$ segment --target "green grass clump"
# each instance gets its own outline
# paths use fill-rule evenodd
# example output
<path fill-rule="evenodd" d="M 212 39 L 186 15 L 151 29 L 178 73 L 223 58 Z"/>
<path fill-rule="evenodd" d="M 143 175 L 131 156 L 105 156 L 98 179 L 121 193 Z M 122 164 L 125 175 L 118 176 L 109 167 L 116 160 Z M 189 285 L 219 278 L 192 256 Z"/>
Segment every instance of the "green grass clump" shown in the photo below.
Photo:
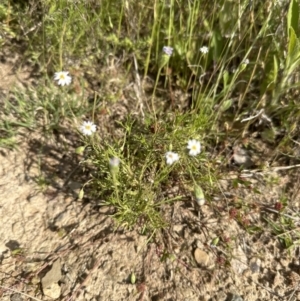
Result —
<path fill-rule="evenodd" d="M 124 130 L 122 139 L 101 139 L 97 135 L 84 139 L 85 145 L 79 149 L 81 153 L 84 148 L 87 159 L 82 162 L 91 168 L 91 179 L 86 185 L 100 205 L 113 205 L 116 209 L 115 217 L 119 224 L 131 228 L 138 224 L 145 230 L 150 231 L 164 227 L 163 210 L 164 206 L 178 200 L 188 200 L 193 193 L 195 185 L 199 182 L 207 192 L 214 188 L 214 173 L 211 169 L 202 146 L 202 152 L 197 156 L 189 156 L 187 148 L 188 140 L 194 138 L 201 140 L 205 139 L 205 122 L 198 117 L 194 120 L 186 120 L 179 116 L 175 116 L 172 121 L 163 125 L 154 133 L 150 119 L 143 124 L 129 117 L 126 123 L 122 124 Z M 168 151 L 176 152 L 179 156 L 179 161 L 168 165 L 165 156 Z M 173 189 L 169 185 L 174 185 L 177 190 L 176 196 L 168 192 Z M 195 126 L 198 122 L 199 126 L 196 134 Z"/>

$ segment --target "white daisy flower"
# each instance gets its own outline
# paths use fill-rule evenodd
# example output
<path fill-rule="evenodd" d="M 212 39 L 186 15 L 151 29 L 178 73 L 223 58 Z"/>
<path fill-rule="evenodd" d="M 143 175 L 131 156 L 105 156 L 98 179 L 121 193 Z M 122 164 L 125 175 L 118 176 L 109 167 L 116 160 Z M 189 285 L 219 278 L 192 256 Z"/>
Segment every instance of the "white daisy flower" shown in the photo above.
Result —
<path fill-rule="evenodd" d="M 201 151 L 201 145 L 199 141 L 192 139 L 193 140 L 189 140 L 188 143 L 187 148 L 190 150 L 189 153 L 190 156 L 194 156 L 198 155 Z"/>
<path fill-rule="evenodd" d="M 209 50 L 207 46 L 204 46 L 200 48 L 200 52 L 203 54 L 207 54 Z"/>
<path fill-rule="evenodd" d="M 166 163 L 169 165 L 171 165 L 175 162 L 179 160 L 179 155 L 177 153 L 169 151 L 169 153 L 168 151 L 165 155 L 166 159 Z"/>
<path fill-rule="evenodd" d="M 96 125 L 94 124 L 90 121 L 84 121 L 81 127 L 80 126 L 80 131 L 85 135 L 89 136 L 93 134 L 96 130 Z"/>
<path fill-rule="evenodd" d="M 55 72 L 54 77 L 54 81 L 55 79 L 58 83 L 58 85 L 65 86 L 63 85 L 68 85 L 70 84 L 72 79 L 70 75 L 69 77 L 69 72 L 65 71 L 61 71 L 59 72 Z"/>

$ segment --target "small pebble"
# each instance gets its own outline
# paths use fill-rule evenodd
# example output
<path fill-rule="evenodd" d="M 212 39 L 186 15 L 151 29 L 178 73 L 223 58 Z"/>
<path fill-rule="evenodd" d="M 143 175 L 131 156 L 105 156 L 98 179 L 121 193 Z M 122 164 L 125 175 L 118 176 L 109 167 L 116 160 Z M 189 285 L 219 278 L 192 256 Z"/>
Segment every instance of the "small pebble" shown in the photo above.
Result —
<path fill-rule="evenodd" d="M 202 266 L 207 266 L 209 262 L 209 254 L 208 254 L 204 251 L 198 248 L 196 250 L 195 248 L 194 256 L 197 263 L 198 264 Z"/>

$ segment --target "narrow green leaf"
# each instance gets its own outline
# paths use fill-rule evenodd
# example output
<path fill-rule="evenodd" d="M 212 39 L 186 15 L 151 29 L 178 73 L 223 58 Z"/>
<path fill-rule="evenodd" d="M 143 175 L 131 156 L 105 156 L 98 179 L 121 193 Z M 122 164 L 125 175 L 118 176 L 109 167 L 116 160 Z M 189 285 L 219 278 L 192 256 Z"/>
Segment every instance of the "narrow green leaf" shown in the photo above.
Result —
<path fill-rule="evenodd" d="M 288 12 L 287 19 L 287 28 L 289 37 L 290 39 L 290 30 L 288 29 L 292 28 L 294 31 L 295 34 L 296 32 L 299 38 L 298 27 L 299 29 L 299 5 L 298 0 L 291 0 Z"/>
<path fill-rule="evenodd" d="M 222 53 L 224 49 L 225 41 L 221 34 L 218 30 L 214 30 L 212 34 L 212 42 L 211 44 L 213 48 L 213 57 L 215 61 L 219 61 L 222 57 Z"/>
<path fill-rule="evenodd" d="M 289 39 L 288 50 L 286 68 L 289 69 L 290 69 L 291 65 L 299 58 L 300 51 L 299 53 L 299 42 L 295 33 L 294 29 L 291 26 L 289 29 Z"/>
<path fill-rule="evenodd" d="M 53 14 L 56 10 L 57 12 L 57 7 L 55 3 L 51 3 L 53 4 L 51 5 L 49 11 L 49 15 Z"/>
<path fill-rule="evenodd" d="M 277 82 L 278 70 L 279 69 L 277 57 L 274 55 L 273 58 L 274 67 L 273 70 L 273 82 L 275 83 Z"/>
<path fill-rule="evenodd" d="M 278 72 L 278 61 L 276 56 L 274 54 L 273 59 L 272 61 L 271 58 L 266 62 L 265 72 L 265 76 L 261 84 L 261 93 L 263 94 L 267 91 L 273 91 L 277 80 Z"/>
<path fill-rule="evenodd" d="M 84 192 L 83 188 L 82 188 L 79 193 L 78 196 L 79 201 L 80 200 L 83 199 L 84 193 Z"/>
<path fill-rule="evenodd" d="M 11 252 L 13 256 L 14 255 L 17 255 L 22 253 L 24 251 L 20 248 L 19 248 L 17 249 L 16 249 Z"/>
<path fill-rule="evenodd" d="M 216 246 L 219 242 L 219 237 L 216 237 L 212 240 L 211 245 L 212 245 Z"/>
<path fill-rule="evenodd" d="M 225 91 L 228 85 L 229 79 L 229 73 L 226 69 L 223 74 L 223 81 Z"/>
<path fill-rule="evenodd" d="M 133 271 L 131 274 L 131 278 L 130 276 L 131 280 L 131 284 L 135 284 L 136 282 L 136 277 Z"/>

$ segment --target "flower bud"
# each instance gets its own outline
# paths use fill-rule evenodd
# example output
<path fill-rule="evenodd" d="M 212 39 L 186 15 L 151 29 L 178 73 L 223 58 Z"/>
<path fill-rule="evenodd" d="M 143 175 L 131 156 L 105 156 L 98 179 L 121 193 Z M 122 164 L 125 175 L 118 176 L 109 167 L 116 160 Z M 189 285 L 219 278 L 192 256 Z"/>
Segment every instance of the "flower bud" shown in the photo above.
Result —
<path fill-rule="evenodd" d="M 75 153 L 81 155 L 82 155 L 85 149 L 85 146 L 81 146 L 77 148 L 76 147 Z"/>
<path fill-rule="evenodd" d="M 204 205 L 205 201 L 204 195 L 202 189 L 199 185 L 195 184 L 194 185 L 194 192 L 197 204 L 200 206 Z"/>

